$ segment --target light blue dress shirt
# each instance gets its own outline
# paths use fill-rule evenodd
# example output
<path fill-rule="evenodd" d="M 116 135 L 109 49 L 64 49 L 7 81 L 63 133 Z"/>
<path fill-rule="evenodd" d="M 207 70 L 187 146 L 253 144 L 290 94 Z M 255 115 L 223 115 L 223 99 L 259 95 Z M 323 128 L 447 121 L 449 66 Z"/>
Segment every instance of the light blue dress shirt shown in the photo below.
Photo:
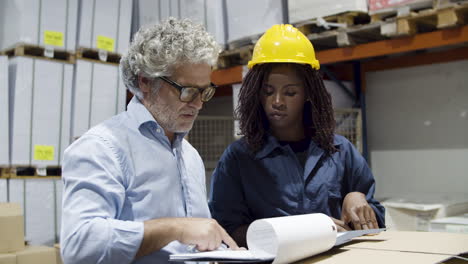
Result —
<path fill-rule="evenodd" d="M 205 173 L 203 162 L 197 151 L 183 138 L 184 134 L 177 134 L 172 145 L 150 113 L 135 96 L 128 105 L 128 110 L 94 127 L 78 139 L 64 153 L 62 178 L 64 184 L 61 234 L 61 251 L 65 264 L 82 263 L 139 263 L 168 263 L 168 254 L 185 252 L 188 247 L 174 240 L 161 250 L 132 262 L 142 242 L 144 230 L 143 221 L 157 218 L 174 217 L 210 217 L 206 196 Z"/>

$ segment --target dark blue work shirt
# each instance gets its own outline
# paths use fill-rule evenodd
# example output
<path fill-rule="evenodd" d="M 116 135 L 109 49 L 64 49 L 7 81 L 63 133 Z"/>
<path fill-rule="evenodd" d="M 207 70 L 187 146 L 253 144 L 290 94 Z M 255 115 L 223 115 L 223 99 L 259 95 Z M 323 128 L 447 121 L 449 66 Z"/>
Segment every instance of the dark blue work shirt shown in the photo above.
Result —
<path fill-rule="evenodd" d="M 375 180 L 365 160 L 353 145 L 344 137 L 335 134 L 334 143 L 339 151 L 329 156 L 311 140 L 304 169 L 289 145 L 281 146 L 274 136 L 269 136 L 267 141 L 261 150 L 254 154 L 248 147 L 245 140 L 241 139 L 231 144 L 224 152 L 212 176 L 211 188 L 209 205 L 214 218 L 230 233 L 239 227 L 250 223 L 257 219 L 272 217 L 313 213 L 324 213 L 337 219 L 341 219 L 341 209 L 343 200 L 347 193 L 357 191 L 365 194 L 369 205 L 373 208 L 380 227 L 384 227 L 384 215 L 385 209 L 373 197 L 375 190 Z"/>

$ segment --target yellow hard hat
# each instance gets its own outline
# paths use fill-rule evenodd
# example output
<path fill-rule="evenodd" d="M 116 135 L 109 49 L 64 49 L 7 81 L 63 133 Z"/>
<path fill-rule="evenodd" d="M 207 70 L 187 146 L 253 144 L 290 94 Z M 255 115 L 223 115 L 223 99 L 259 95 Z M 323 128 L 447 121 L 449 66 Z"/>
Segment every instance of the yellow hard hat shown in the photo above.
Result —
<path fill-rule="evenodd" d="M 273 26 L 265 32 L 255 45 L 252 58 L 248 63 L 248 68 L 251 69 L 254 65 L 264 63 L 292 63 L 309 64 L 314 69 L 318 70 L 320 67 L 319 61 L 315 58 L 315 52 L 311 42 L 307 39 L 305 35 L 292 25 L 286 24 L 279 24 Z"/>

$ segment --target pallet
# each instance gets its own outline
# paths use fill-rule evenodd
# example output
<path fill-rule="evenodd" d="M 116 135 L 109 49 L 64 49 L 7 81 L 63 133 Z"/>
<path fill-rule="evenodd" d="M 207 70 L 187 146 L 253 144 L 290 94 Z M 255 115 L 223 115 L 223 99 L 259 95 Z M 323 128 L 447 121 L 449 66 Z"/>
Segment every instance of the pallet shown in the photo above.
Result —
<path fill-rule="evenodd" d="M 251 44 L 250 45 L 244 46 L 243 47 L 230 50 L 226 50 L 221 53 L 219 57 L 217 67 L 218 69 L 222 69 L 231 67 L 239 65 L 246 65 L 251 58 L 252 56 L 254 46 L 255 45 Z"/>
<path fill-rule="evenodd" d="M 258 34 L 242 38 L 238 40 L 228 43 L 227 46 L 228 50 L 240 49 L 241 48 L 247 47 L 251 45 L 255 45 L 255 44 L 258 40 L 264 33 L 265 32 Z"/>
<path fill-rule="evenodd" d="M 0 178 L 9 178 L 10 176 L 10 168 L 8 167 L 3 167 L 1 168 L 0 169 Z"/>
<path fill-rule="evenodd" d="M 64 50 L 52 49 L 45 47 L 35 45 L 23 44 L 19 44 L 12 48 L 4 50 L 3 52 L 0 52 L 0 54 L 10 56 L 8 57 L 15 56 L 26 56 L 36 58 L 52 60 L 64 62 L 74 64 L 75 62 L 75 57 L 73 53 Z"/>
<path fill-rule="evenodd" d="M 327 28 L 323 26 L 319 19 L 315 18 L 310 20 L 295 24 L 295 25 L 300 31 L 306 35 L 315 34 L 320 34 L 320 33 L 339 28 L 348 28 L 353 26 L 369 24 L 370 22 L 370 17 L 367 13 L 354 11 L 332 15 L 324 17 L 323 16 L 323 20 L 328 23 L 337 24 L 341 26 L 335 26 L 331 25 Z"/>
<path fill-rule="evenodd" d="M 402 16 L 389 20 L 386 24 L 381 27 L 381 34 L 389 37 L 395 37 L 413 35 L 419 33 L 423 33 L 445 28 L 453 27 L 466 24 L 468 21 L 468 4 L 463 5 L 457 5 L 449 7 L 437 9 L 427 9 L 417 12 L 412 12 L 406 16 Z"/>
<path fill-rule="evenodd" d="M 117 53 L 109 52 L 104 50 L 89 48 L 80 47 L 79 49 L 78 47 L 76 54 L 76 58 L 79 59 L 89 60 L 102 62 L 114 64 L 118 64 L 120 63 L 121 55 Z"/>
<path fill-rule="evenodd" d="M 381 23 L 372 23 L 374 24 L 360 25 L 349 28 L 332 30 L 333 31 L 326 31 L 319 34 L 315 33 L 307 35 L 314 47 L 316 51 L 335 48 L 344 47 L 386 39 L 386 37 L 382 35 L 380 31 L 381 27 Z"/>
<path fill-rule="evenodd" d="M 10 173 L 9 178 L 12 179 L 24 179 L 39 178 L 60 179 L 61 177 L 61 167 L 59 166 L 47 166 L 46 168 L 42 169 L 38 169 L 37 167 L 29 166 L 15 166 L 10 168 Z"/>

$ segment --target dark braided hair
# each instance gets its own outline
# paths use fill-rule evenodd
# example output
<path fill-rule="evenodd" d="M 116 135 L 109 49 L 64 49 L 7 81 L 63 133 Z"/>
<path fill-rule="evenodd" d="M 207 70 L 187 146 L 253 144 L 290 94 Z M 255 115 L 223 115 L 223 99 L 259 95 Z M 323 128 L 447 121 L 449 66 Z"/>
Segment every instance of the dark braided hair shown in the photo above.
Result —
<path fill-rule="evenodd" d="M 266 142 L 266 133 L 269 129 L 269 122 L 262 105 L 260 97 L 262 88 L 273 68 L 286 65 L 293 68 L 302 79 L 304 85 L 306 100 L 303 119 L 306 136 L 310 136 L 313 141 L 329 155 L 337 151 L 333 143 L 335 124 L 334 115 L 330 95 L 325 88 L 321 74 L 316 70 L 312 69 L 310 65 L 305 65 L 294 63 L 267 63 L 256 65 L 248 72 L 243 81 L 239 96 L 239 104 L 236 110 L 236 115 L 240 122 L 240 128 L 241 132 L 244 136 L 249 147 L 254 153 L 260 150 Z"/>

